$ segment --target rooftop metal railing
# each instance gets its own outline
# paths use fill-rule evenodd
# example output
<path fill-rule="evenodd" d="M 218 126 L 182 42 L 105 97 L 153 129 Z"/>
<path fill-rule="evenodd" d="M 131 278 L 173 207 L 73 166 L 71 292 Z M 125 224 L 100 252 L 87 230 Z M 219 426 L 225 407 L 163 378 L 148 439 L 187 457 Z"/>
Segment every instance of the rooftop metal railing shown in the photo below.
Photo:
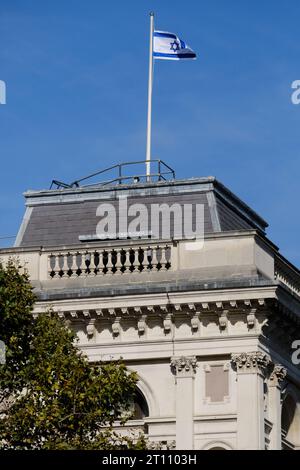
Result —
<path fill-rule="evenodd" d="M 56 180 L 52 180 L 50 189 L 67 189 L 78 188 L 84 186 L 102 186 L 112 184 L 121 184 L 125 181 L 131 181 L 135 183 L 146 181 L 165 181 L 170 177 L 175 180 L 175 171 L 163 161 L 159 159 L 154 159 L 149 161 L 156 166 L 155 170 L 148 175 L 146 173 L 142 173 L 129 175 L 124 175 L 124 168 L 134 165 L 146 164 L 147 160 L 120 163 L 96 172 L 82 178 L 76 180 L 70 183 L 67 183 Z M 116 171 L 117 175 L 110 179 L 89 184 L 82 185 L 81 183 L 101 175 L 107 174 L 112 171 Z"/>

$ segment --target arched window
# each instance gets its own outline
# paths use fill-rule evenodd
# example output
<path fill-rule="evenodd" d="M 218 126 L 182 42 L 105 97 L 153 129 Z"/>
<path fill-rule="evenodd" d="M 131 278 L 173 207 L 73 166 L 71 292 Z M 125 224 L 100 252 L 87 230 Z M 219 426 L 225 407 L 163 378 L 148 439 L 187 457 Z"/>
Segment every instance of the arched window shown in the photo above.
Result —
<path fill-rule="evenodd" d="M 211 450 L 209 451 L 214 450 L 228 450 L 223 447 L 217 446 L 216 446 L 214 447 L 213 447 L 207 450 Z"/>
<path fill-rule="evenodd" d="M 210 450 L 208 451 L 215 450 L 232 450 L 232 447 L 228 444 L 222 441 L 214 441 L 212 442 L 211 442 L 204 447 L 203 450 Z"/>
<path fill-rule="evenodd" d="M 133 415 L 131 419 L 136 420 L 143 420 L 144 418 L 149 416 L 149 408 L 146 400 L 142 392 L 137 388 L 136 389 L 134 400 L 134 402 L 132 406 L 133 410 Z"/>
<path fill-rule="evenodd" d="M 299 448 L 300 444 L 300 403 L 297 403 L 292 395 L 287 395 L 283 402 L 282 407 L 282 414 L 281 418 L 282 428 L 283 443 L 282 445 L 284 449 L 293 448 Z"/>

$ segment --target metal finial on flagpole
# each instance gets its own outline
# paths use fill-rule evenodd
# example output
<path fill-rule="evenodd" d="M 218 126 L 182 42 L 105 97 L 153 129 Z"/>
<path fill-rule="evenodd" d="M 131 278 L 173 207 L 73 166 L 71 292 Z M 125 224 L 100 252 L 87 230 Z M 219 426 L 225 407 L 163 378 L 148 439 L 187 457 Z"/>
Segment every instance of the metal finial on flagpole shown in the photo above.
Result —
<path fill-rule="evenodd" d="M 154 13 L 150 11 L 150 32 L 149 55 L 149 68 L 148 91 L 148 102 L 147 125 L 147 134 L 146 157 L 146 175 L 147 181 L 150 181 L 151 167 L 151 135 L 152 113 L 152 99 L 153 77 L 153 44 L 154 22 Z"/>

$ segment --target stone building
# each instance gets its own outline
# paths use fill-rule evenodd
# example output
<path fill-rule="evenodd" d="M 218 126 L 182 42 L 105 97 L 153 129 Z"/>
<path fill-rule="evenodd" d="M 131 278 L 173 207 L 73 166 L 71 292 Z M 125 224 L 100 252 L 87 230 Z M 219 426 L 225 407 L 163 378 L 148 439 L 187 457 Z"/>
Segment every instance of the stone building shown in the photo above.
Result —
<path fill-rule="evenodd" d="M 137 178 L 132 182 L 118 181 L 119 185 L 102 184 L 37 191 L 29 191 L 25 194 L 26 210 L 14 248 L 0 250 L 1 260 L 16 255 L 28 270 L 38 298 L 33 314 L 42 314 L 50 308 L 66 319 L 78 335 L 81 347 L 91 361 L 110 360 L 122 357 L 130 369 L 138 371 L 139 379 L 134 419 L 127 424 L 128 428 L 144 429 L 152 442 L 159 441 L 169 448 L 190 449 L 300 449 L 300 353 L 300 296 L 300 271 L 280 254 L 277 247 L 266 237 L 267 223 L 249 207 L 213 177 L 179 180 L 143 182 Z M 182 209 L 189 204 L 200 204 L 204 212 L 204 243 L 178 236 L 178 212 L 171 220 L 169 237 L 152 238 L 153 227 L 138 234 L 120 228 L 124 222 L 124 199 L 128 206 L 139 205 L 141 212 L 150 210 L 152 204 L 165 204 L 160 221 L 168 216 L 166 209 L 174 204 Z M 114 232 L 105 238 L 98 235 L 99 205 L 112 204 L 118 220 Z"/>

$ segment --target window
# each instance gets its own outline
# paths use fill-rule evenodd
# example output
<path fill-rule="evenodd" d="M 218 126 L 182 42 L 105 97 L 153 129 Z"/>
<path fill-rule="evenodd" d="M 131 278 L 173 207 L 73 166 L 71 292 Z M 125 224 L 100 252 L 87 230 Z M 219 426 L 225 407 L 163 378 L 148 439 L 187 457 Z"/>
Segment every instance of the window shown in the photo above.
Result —
<path fill-rule="evenodd" d="M 133 411 L 133 417 L 130 419 L 137 420 L 142 420 L 147 417 L 149 416 L 149 410 L 147 402 L 144 396 L 141 391 L 137 388 L 136 391 L 135 395 L 134 402 L 132 405 Z"/>

